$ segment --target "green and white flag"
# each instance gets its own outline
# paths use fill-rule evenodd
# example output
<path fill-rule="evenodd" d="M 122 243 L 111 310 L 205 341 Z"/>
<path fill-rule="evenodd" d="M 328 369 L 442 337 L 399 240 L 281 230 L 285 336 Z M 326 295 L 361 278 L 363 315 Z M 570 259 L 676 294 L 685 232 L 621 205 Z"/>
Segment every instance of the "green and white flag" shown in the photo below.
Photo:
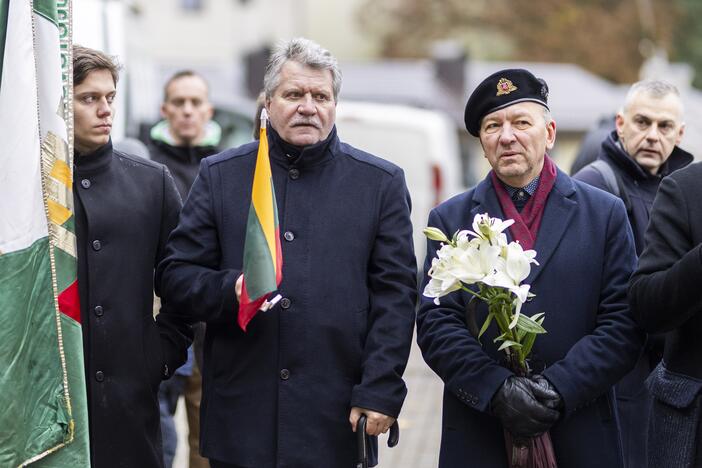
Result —
<path fill-rule="evenodd" d="M 76 256 L 72 193 L 72 151 L 69 124 L 72 119 L 70 0 L 0 0 L 0 169 L 0 368 L 0 466 L 90 467 L 87 410 L 79 304 L 76 277 Z"/>

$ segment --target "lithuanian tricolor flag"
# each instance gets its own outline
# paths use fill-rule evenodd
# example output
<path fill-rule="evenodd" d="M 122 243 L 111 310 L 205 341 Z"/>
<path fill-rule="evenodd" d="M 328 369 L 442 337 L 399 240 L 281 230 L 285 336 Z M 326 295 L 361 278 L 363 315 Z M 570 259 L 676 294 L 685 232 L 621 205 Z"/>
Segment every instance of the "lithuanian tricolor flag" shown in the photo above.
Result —
<path fill-rule="evenodd" d="M 70 133 L 67 124 L 72 119 L 70 0 L 0 0 L 0 322 L 0 466 L 89 467 L 88 424 L 81 327 L 76 280 L 76 254 L 73 213 Z"/>
<path fill-rule="evenodd" d="M 263 303 L 278 287 L 282 279 L 282 253 L 280 239 L 277 206 L 270 165 L 266 127 L 266 110 L 262 109 L 261 126 L 258 152 L 254 175 L 250 210 L 249 211 L 244 249 L 243 274 L 243 282 L 239 308 L 238 323 L 244 331 Z"/>

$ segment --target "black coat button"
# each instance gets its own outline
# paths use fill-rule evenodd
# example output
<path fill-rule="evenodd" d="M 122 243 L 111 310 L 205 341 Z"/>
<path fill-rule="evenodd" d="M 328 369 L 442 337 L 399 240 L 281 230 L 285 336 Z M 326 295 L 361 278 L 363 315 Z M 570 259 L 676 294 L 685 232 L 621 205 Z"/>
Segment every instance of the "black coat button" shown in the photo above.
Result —
<path fill-rule="evenodd" d="M 105 381 L 104 380 L 104 374 L 102 371 L 98 371 L 95 373 L 95 377 L 96 381 L 101 382 Z"/>
<path fill-rule="evenodd" d="M 81 182 L 81 186 L 86 189 L 90 188 L 91 184 L 90 180 L 88 179 L 82 179 Z"/>
<path fill-rule="evenodd" d="M 284 234 L 284 239 L 289 242 L 293 241 L 295 238 L 295 237 L 294 233 L 290 231 L 286 231 Z"/>
<path fill-rule="evenodd" d="M 284 309 L 289 309 L 291 305 L 291 300 L 287 298 L 283 298 L 280 302 L 281 307 Z"/>
<path fill-rule="evenodd" d="M 287 369 L 282 369 L 280 372 L 280 378 L 283 380 L 288 380 L 290 376 L 290 371 Z"/>
<path fill-rule="evenodd" d="M 104 311 L 102 306 L 99 305 L 94 308 L 94 314 L 98 317 L 99 317 L 103 316 L 104 312 Z"/>
<path fill-rule="evenodd" d="M 95 240 L 92 242 L 92 246 L 93 250 L 97 251 L 101 250 L 101 243 L 99 240 Z"/>
<path fill-rule="evenodd" d="M 294 168 L 289 170 L 289 177 L 293 180 L 294 180 L 298 179 L 300 175 L 300 171 L 298 169 Z"/>

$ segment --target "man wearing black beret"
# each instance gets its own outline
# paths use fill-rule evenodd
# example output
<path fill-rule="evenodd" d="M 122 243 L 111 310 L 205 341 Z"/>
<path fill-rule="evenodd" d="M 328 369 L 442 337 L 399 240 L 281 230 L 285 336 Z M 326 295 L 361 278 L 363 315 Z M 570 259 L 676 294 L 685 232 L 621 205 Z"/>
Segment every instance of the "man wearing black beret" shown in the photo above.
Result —
<path fill-rule="evenodd" d="M 518 240 L 524 249 L 536 249 L 538 263 L 524 282 L 536 295 L 521 310 L 529 316 L 544 311 L 547 334 L 538 336 L 531 355 L 532 377 L 519 377 L 503 365 L 503 353 L 493 341 L 497 334 L 492 326 L 478 342 L 465 325 L 465 309 L 471 295 L 460 290 L 443 297 L 440 305 L 423 296 L 417 318 L 417 338 L 427 364 L 445 381 L 440 468 L 462 467 L 501 468 L 507 466 L 503 428 L 517 438 L 533 437 L 549 430 L 559 468 L 592 467 L 624 467 L 612 386 L 634 365 L 643 343 L 643 333 L 635 324 L 627 305 L 627 282 L 636 262 L 633 238 L 622 200 L 574 180 L 558 169 L 547 153 L 555 144 L 556 126 L 548 107 L 548 85 L 525 69 L 507 69 L 487 77 L 470 96 L 465 111 L 466 129 L 478 139 L 493 170 L 475 187 L 443 203 L 430 213 L 428 224 L 449 233 L 468 228 L 476 214 L 487 213 L 491 216 L 516 221 L 506 232 L 510 241 Z M 424 271 L 428 271 L 440 244 L 429 240 Z M 477 311 L 479 324 L 484 320 L 488 309 L 480 304 Z"/>

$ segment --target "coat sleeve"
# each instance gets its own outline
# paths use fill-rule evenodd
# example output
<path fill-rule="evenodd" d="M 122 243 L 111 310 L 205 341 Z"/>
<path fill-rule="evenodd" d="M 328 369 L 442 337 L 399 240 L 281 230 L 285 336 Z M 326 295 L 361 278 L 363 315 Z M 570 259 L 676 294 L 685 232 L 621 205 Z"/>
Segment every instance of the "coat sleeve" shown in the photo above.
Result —
<path fill-rule="evenodd" d="M 405 384 L 402 378 L 410 352 L 413 329 L 416 298 L 416 260 L 414 255 L 410 214 L 410 199 L 402 171 L 397 171 L 381 195 L 378 227 L 368 266 L 368 282 L 370 293 L 370 307 L 368 317 L 368 329 L 362 357 L 362 373 L 360 383 L 352 389 L 351 405 L 370 409 L 397 418 L 407 392 Z"/>
<path fill-rule="evenodd" d="M 702 309 L 702 290 L 699 285 L 702 274 L 702 244 L 694 245 L 691 227 L 697 222 L 693 217 L 691 205 L 699 201 L 687 199 L 676 178 L 666 177 L 662 182 L 652 208 L 650 222 L 645 235 L 645 248 L 640 259 L 639 267 L 631 281 L 630 288 L 630 301 L 632 309 L 639 323 L 650 333 L 667 332 L 683 324 L 693 315 Z"/>
<path fill-rule="evenodd" d="M 168 377 L 187 360 L 187 349 L 193 341 L 193 331 L 185 317 L 175 314 L 163 313 L 163 307 L 155 319 L 159 331 L 163 361 L 165 365 L 163 377 Z M 163 186 L 162 191 L 163 195 L 161 211 L 160 230 L 154 268 L 157 268 L 158 263 L 164 258 L 166 241 L 170 233 L 176 226 L 182 203 L 173 179 L 167 168 L 164 165 L 162 174 Z M 158 287 L 155 288 L 158 296 Z"/>
<path fill-rule="evenodd" d="M 417 340 L 426 362 L 444 382 L 446 389 L 454 394 L 458 399 L 476 410 L 487 412 L 492 397 L 502 384 L 512 373 L 489 356 L 475 337 L 470 334 L 465 322 L 465 307 L 469 300 L 468 293 L 457 291 L 441 298 L 440 305 L 436 305 L 431 298 L 424 297 L 421 293 L 430 279 L 428 273 L 440 243 L 429 240 L 424 268 L 424 276 L 420 291 L 420 303 L 417 319 Z M 450 228 L 435 210 L 430 213 L 428 225 L 439 228 L 448 235 L 452 235 Z"/>
<path fill-rule="evenodd" d="M 544 371 L 544 375 L 557 389 L 563 398 L 567 414 L 586 405 L 604 393 L 627 373 L 633 367 L 641 352 L 645 338 L 644 332 L 636 324 L 627 303 L 627 285 L 636 263 L 636 257 L 631 229 L 621 200 L 615 199 L 610 207 L 606 228 L 606 239 L 603 260 L 598 311 L 594 329 L 574 344 L 564 358 L 554 363 Z"/>
<path fill-rule="evenodd" d="M 209 166 L 206 159 L 201 162 L 199 172 L 181 213 L 178 225 L 170 235 L 166 248 L 166 256 L 157 269 L 156 281 L 160 286 L 166 312 L 186 316 L 190 322 L 236 321 L 236 312 L 238 305 L 235 292 L 235 283 L 241 271 L 232 269 L 220 269 L 221 252 L 220 235 L 216 221 L 215 204 Z"/>

